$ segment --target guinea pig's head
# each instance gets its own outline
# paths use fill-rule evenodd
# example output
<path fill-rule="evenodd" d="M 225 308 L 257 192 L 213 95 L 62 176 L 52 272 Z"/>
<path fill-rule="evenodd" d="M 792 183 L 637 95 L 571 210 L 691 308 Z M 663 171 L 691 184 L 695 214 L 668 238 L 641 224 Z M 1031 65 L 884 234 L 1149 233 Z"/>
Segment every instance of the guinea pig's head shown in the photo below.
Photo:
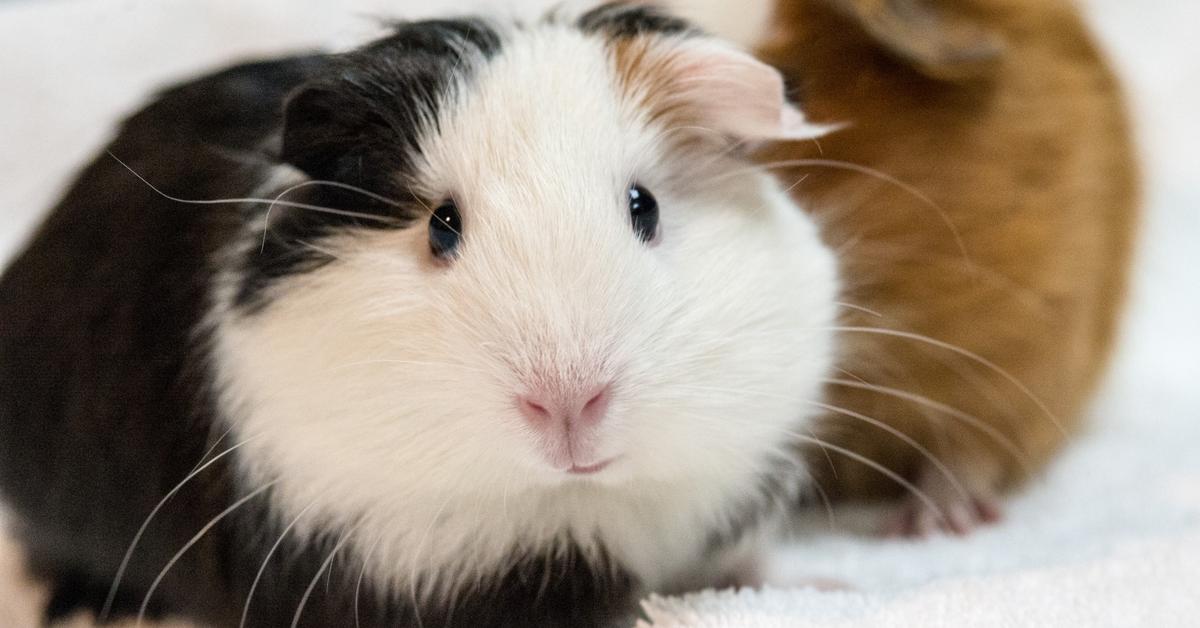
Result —
<path fill-rule="evenodd" d="M 605 507 L 682 491 L 732 501 L 757 489 L 803 432 L 830 362 L 836 281 L 833 259 L 808 218 L 770 177 L 745 158 L 748 145 L 819 134 L 787 100 L 778 73 L 751 57 L 650 9 L 608 6 L 586 14 L 505 29 L 480 21 L 423 22 L 399 26 L 391 36 L 340 58 L 287 101 L 279 171 L 292 178 L 270 190 L 281 199 L 336 210 L 275 206 L 264 238 L 262 220 L 250 222 L 221 282 L 214 360 L 224 407 L 254 468 L 282 482 L 277 489 L 291 504 L 357 516 L 433 503 L 537 500 L 540 526 L 591 525 Z"/>

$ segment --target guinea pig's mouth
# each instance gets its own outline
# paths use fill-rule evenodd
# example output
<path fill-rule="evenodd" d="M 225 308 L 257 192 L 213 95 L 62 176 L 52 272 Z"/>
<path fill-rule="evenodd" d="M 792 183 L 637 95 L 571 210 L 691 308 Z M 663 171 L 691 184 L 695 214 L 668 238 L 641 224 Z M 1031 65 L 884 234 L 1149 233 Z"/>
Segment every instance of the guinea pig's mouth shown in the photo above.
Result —
<path fill-rule="evenodd" d="M 565 472 L 570 475 L 585 476 L 593 475 L 599 473 L 616 461 L 621 457 L 617 456 L 589 465 L 584 465 L 572 464 Z"/>
<path fill-rule="evenodd" d="M 514 405 L 541 456 L 555 472 L 577 477 L 598 475 L 619 458 L 621 454 L 605 456 L 601 446 L 610 403 L 613 397 L 614 383 L 610 381 L 597 384 L 582 385 L 550 379 L 537 382 L 525 392 L 514 396 Z"/>

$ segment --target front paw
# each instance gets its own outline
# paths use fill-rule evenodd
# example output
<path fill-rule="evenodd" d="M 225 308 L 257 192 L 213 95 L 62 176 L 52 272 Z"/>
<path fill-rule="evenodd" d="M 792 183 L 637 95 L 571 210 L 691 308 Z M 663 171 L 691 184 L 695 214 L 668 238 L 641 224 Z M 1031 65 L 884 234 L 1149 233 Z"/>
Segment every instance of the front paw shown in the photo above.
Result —
<path fill-rule="evenodd" d="M 969 473 L 949 476 L 941 471 L 929 469 L 921 473 L 915 485 L 919 492 L 913 492 L 901 500 L 895 511 L 885 518 L 882 533 L 890 537 L 924 538 L 939 533 L 963 536 L 982 526 L 998 522 L 1002 517 L 1001 501 L 995 490 Z"/>

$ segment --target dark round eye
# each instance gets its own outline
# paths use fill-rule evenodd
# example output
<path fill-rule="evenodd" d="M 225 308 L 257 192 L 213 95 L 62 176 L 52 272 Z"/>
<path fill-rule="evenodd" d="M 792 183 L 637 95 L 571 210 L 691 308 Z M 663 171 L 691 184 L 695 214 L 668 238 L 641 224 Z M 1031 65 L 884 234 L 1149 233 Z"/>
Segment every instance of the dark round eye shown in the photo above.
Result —
<path fill-rule="evenodd" d="M 434 211 L 430 219 L 429 232 L 430 247 L 435 256 L 445 258 L 453 255 L 460 241 L 463 229 L 460 215 L 456 204 L 452 201 L 446 201 Z"/>
<path fill-rule="evenodd" d="M 643 242 L 649 242 L 654 239 L 657 233 L 659 218 L 658 203 L 652 194 L 640 185 L 634 185 L 628 190 L 629 209 L 634 231 Z"/>

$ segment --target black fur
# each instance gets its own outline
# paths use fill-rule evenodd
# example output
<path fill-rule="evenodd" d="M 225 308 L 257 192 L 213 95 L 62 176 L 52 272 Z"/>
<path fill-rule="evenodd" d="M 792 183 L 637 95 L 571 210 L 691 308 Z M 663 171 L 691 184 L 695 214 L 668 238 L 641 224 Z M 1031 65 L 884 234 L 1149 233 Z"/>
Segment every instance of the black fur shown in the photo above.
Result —
<path fill-rule="evenodd" d="M 633 624 L 633 602 L 639 592 L 633 580 L 607 561 L 590 562 L 574 547 L 549 555 L 542 554 L 520 557 L 511 567 L 474 587 L 459 591 L 451 601 L 414 608 L 404 596 L 382 597 L 368 580 L 358 592 L 357 614 L 362 626 L 442 626 L 523 628 L 527 627 L 608 628 Z M 290 626 L 304 592 L 316 578 L 318 583 L 304 606 L 300 626 L 315 628 L 355 625 L 355 595 L 361 570 L 359 562 L 334 559 L 325 572 L 320 572 L 338 539 L 331 537 L 314 546 L 283 548 L 271 558 L 270 569 L 253 596 L 247 626 Z M 268 552 L 278 533 L 276 527 L 256 528 L 251 524 L 267 520 L 266 513 L 250 511 L 242 515 L 246 525 L 237 526 L 240 535 L 235 551 L 249 558 L 256 568 Z M 242 594 L 236 609 L 240 614 L 254 571 L 241 571 L 235 586 Z"/>
<path fill-rule="evenodd" d="M 578 27 L 585 32 L 594 33 L 601 33 L 613 39 L 621 39 L 650 34 L 667 35 L 687 34 L 695 32 L 693 27 L 687 22 L 669 14 L 654 6 L 624 2 L 615 2 L 602 5 L 584 14 L 578 21 Z"/>
<path fill-rule="evenodd" d="M 280 279 L 324 264 L 324 257 L 300 245 L 346 229 L 423 227 L 427 209 L 443 199 L 415 199 L 404 181 L 420 154 L 422 134 L 437 132 L 439 103 L 504 45 L 500 36 L 483 21 L 463 20 L 399 24 L 388 37 L 345 55 L 310 55 L 242 65 L 170 89 L 126 122 L 107 152 L 86 168 L 29 244 L 0 279 L 0 490 L 16 515 L 18 537 L 29 551 L 33 573 L 51 585 L 48 618 L 68 615 L 80 608 L 99 612 L 128 545 L 155 505 L 198 466 L 236 443 L 222 437 L 208 360 L 209 340 L 204 322 L 217 274 L 231 264 L 243 278 L 234 297 L 242 315 L 253 316 Z M 510 567 L 445 600 L 418 604 L 403 591 L 383 592 L 369 580 L 358 590 L 360 567 L 336 556 L 305 603 L 299 626 L 355 626 L 355 610 L 363 627 L 428 626 L 598 628 L 631 623 L 641 586 L 619 565 L 603 557 L 590 560 L 572 545 L 549 554 L 514 556 Z M 222 520 L 172 567 L 148 604 L 151 616 L 179 615 L 219 626 L 237 625 L 257 571 L 285 526 L 271 510 L 268 490 Z M 234 471 L 236 452 L 213 463 L 174 495 L 149 526 L 123 577 L 112 618 L 136 613 L 156 575 L 202 526 L 252 490 Z M 250 605 L 247 625 L 260 628 L 290 625 L 306 591 L 341 538 L 334 531 L 315 544 L 287 537 L 268 563 Z M 168 195 L 190 200 L 244 197 L 261 192 L 269 171 L 287 163 L 313 178 L 360 187 L 390 202 L 328 186 L 307 186 L 284 200 L 355 212 L 386 221 L 274 207 L 267 239 L 237 260 L 224 257 L 231 243 L 262 227 L 267 204 L 194 205 L 169 200 L 138 179 L 132 170 Z M 691 32 L 687 24 L 651 8 L 615 4 L 591 11 L 575 24 L 580 30 L 610 38 Z M 745 525 L 753 525 L 773 496 L 794 490 L 767 477 L 743 505 Z M 710 549 L 715 551 L 738 536 L 713 532 Z"/>
<path fill-rule="evenodd" d="M 244 215 L 236 206 L 196 206 L 169 202 L 142 183 L 114 159 L 104 154 L 86 169 L 0 281 L 0 489 L 17 515 L 18 534 L 28 548 L 34 572 L 51 582 L 59 613 L 72 603 L 93 605 L 97 588 L 107 588 L 135 531 L 161 497 L 201 460 L 215 424 L 200 318 L 207 308 L 215 254 L 242 226 Z M 252 189 L 263 176 L 262 158 L 251 151 L 278 119 L 279 103 L 290 89 L 323 64 L 316 58 L 295 59 L 243 66 L 174 89 L 129 120 L 108 149 L 168 193 L 190 198 L 218 198 Z M 186 539 L 227 504 L 236 491 L 220 464 L 180 492 L 159 515 L 132 560 L 119 601 L 139 601 L 152 578 Z M 222 537 L 214 534 L 188 553 L 163 583 L 162 607 L 207 618 L 221 609 L 229 593 L 216 552 Z"/>
<path fill-rule="evenodd" d="M 502 45 L 497 32 L 481 20 L 438 20 L 398 24 L 392 34 L 359 50 L 328 59 L 326 71 L 298 88 L 286 101 L 280 157 L 316 180 L 333 181 L 362 188 L 391 201 L 385 202 L 341 188 L 316 186 L 287 196 L 287 200 L 389 218 L 388 222 L 306 211 L 282 212 L 281 218 L 273 218 L 264 250 L 254 251 L 245 259 L 247 278 L 237 299 L 239 305 L 252 308 L 262 304 L 258 296 L 278 278 L 310 269 L 328 259 L 297 242 L 310 242 L 334 230 L 348 228 L 398 228 L 429 215 L 426 207 L 438 205 L 442 199 L 416 199 L 403 180 L 420 153 L 420 134 L 436 131 L 438 101 L 473 71 L 475 57 L 487 59 Z"/>
<path fill-rule="evenodd" d="M 191 205 L 168 200 L 137 179 L 116 157 L 165 193 L 190 200 L 246 196 L 261 186 L 269 167 L 287 161 L 314 177 L 355 185 L 401 202 L 399 208 L 335 190 L 307 187 L 288 200 L 387 216 L 396 229 L 421 216 L 395 175 L 404 173 L 419 149 L 418 135 L 435 116 L 438 98 L 455 84 L 453 73 L 471 71 L 464 49 L 485 58 L 500 49 L 500 37 L 480 21 L 441 21 L 399 25 L 391 36 L 346 56 L 315 55 L 242 65 L 171 89 L 126 122 L 107 153 L 88 166 L 0 281 L 0 490 L 15 514 L 17 535 L 29 552 L 33 572 L 52 587 L 48 617 L 101 608 L 128 544 L 154 506 L 202 461 L 220 430 L 207 362 L 208 340 L 202 322 L 224 248 L 265 212 L 262 205 Z M 563 555 L 514 557 L 514 566 L 445 602 L 416 607 L 402 592 L 383 596 L 367 581 L 359 605 L 363 626 L 412 625 L 418 612 L 425 626 L 606 626 L 630 618 L 638 587 L 617 565 L 589 562 L 576 550 Z M 218 524 L 175 564 L 149 603 L 151 615 L 180 615 L 220 626 L 237 625 L 252 579 L 282 527 L 269 511 L 266 492 Z M 113 617 L 135 613 L 159 569 L 207 522 L 247 492 L 229 463 L 236 453 L 204 470 L 173 497 L 148 527 L 121 582 Z M 318 264 L 294 244 L 341 228 L 378 228 L 380 223 L 311 212 L 278 210 L 266 246 L 241 260 L 247 278 L 237 298 L 250 314 L 274 279 Z M 314 544 L 287 539 L 269 563 L 251 606 L 249 627 L 288 626 L 305 590 L 337 539 Z M 301 618 L 304 626 L 352 626 L 357 567 L 336 559 L 326 582 L 316 586 Z M 215 454 L 234 443 L 216 442 Z"/>

